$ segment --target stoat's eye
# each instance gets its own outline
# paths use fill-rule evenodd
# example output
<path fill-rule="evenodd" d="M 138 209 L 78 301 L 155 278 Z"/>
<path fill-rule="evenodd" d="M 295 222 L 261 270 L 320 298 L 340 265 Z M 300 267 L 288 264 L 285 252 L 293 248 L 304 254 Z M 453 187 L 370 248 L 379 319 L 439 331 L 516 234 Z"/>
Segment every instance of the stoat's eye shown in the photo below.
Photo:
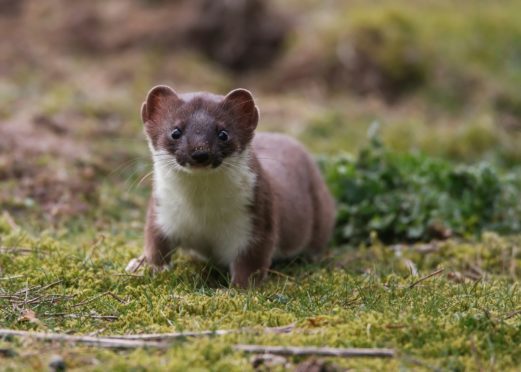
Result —
<path fill-rule="evenodd" d="M 229 137 L 227 131 L 225 130 L 221 130 L 218 132 L 218 136 L 219 140 L 223 141 L 227 141 Z"/>
<path fill-rule="evenodd" d="M 182 133 L 182 132 L 179 128 L 175 128 L 171 134 L 171 137 L 175 140 L 179 139 L 181 137 Z"/>

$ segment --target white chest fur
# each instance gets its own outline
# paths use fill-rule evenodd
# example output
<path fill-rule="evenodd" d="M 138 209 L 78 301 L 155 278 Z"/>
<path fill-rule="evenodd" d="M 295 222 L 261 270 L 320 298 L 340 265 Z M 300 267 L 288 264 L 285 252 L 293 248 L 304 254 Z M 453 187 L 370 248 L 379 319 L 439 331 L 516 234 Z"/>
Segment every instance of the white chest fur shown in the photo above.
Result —
<path fill-rule="evenodd" d="M 206 258 L 211 259 L 221 264 L 229 264 L 248 244 L 252 237 L 252 218 L 249 206 L 253 203 L 256 174 L 249 168 L 249 149 L 241 154 L 228 158 L 221 166 L 214 170 L 187 171 L 180 169 L 173 158 L 164 153 L 154 153 L 154 190 L 157 207 L 156 221 L 163 233 L 183 248 L 192 250 Z"/>

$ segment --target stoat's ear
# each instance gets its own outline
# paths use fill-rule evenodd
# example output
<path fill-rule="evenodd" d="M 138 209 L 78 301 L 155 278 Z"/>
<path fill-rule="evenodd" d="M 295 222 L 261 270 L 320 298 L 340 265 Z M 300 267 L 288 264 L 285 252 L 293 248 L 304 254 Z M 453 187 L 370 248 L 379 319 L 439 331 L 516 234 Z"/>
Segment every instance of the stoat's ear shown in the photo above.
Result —
<path fill-rule="evenodd" d="M 230 91 L 225 97 L 223 103 L 224 108 L 234 116 L 239 124 L 252 131 L 256 128 L 259 118 L 259 112 L 252 95 L 248 90 L 240 88 Z"/>
<path fill-rule="evenodd" d="M 161 118 L 175 110 L 180 102 L 180 100 L 176 92 L 170 87 L 163 85 L 159 85 L 152 88 L 148 93 L 146 99 L 141 108 L 141 116 L 144 124 L 155 124 L 159 123 Z"/>

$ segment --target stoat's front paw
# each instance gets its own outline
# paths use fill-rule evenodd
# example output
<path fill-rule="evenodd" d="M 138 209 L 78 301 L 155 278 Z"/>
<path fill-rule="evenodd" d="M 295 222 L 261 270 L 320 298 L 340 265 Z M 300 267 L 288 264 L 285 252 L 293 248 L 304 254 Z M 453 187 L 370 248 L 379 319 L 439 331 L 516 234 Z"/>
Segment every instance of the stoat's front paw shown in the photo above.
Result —
<path fill-rule="evenodd" d="M 148 264 L 148 265 L 154 273 L 159 273 L 163 272 L 168 271 L 171 269 L 171 266 L 167 264 L 159 265 Z"/>
<path fill-rule="evenodd" d="M 144 255 L 141 256 L 137 258 L 133 258 L 127 265 L 125 269 L 126 272 L 132 274 L 137 272 L 140 268 L 144 267 L 145 263 L 145 259 L 146 260 Z"/>
<path fill-rule="evenodd" d="M 158 273 L 170 270 L 171 268 L 169 264 L 157 265 L 151 264 L 146 262 L 146 259 L 144 255 L 141 256 L 130 261 L 126 267 L 125 271 L 132 274 L 135 273 L 140 270 L 140 269 L 149 266 L 154 273 Z"/>

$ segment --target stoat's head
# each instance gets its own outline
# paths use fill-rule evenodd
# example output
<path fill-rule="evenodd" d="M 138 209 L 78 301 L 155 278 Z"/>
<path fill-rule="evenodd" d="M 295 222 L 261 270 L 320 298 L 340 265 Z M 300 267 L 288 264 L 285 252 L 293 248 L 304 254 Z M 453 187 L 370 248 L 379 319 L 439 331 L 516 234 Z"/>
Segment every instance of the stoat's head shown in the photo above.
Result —
<path fill-rule="evenodd" d="M 145 129 L 155 160 L 171 164 L 174 169 L 187 171 L 216 169 L 230 156 L 242 153 L 248 146 L 252 139 L 258 122 L 259 113 L 251 93 L 244 89 L 237 89 L 232 91 L 225 96 L 219 96 L 208 93 L 177 94 L 173 89 L 167 86 L 156 86 L 150 90 L 145 101 L 142 106 L 141 114 Z"/>

